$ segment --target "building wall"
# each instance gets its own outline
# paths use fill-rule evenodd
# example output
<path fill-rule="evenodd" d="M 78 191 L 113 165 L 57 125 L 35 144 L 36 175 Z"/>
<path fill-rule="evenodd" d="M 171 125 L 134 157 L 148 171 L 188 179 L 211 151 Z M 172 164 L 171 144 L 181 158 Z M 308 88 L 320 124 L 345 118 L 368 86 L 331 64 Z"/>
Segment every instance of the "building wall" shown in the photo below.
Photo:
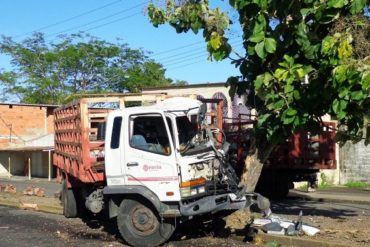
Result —
<path fill-rule="evenodd" d="M 365 146 L 363 141 L 355 144 L 350 143 L 346 143 L 343 147 L 341 147 L 339 152 L 340 160 L 340 183 L 344 184 L 349 181 L 357 181 L 370 182 L 370 146 Z"/>
<path fill-rule="evenodd" d="M 8 176 L 9 166 L 9 157 L 10 159 L 10 166 L 11 164 L 10 171 L 11 175 L 16 176 L 28 176 L 28 162 L 30 157 L 31 165 L 31 177 L 48 177 L 49 170 L 49 155 L 48 151 L 36 151 L 32 152 L 28 151 L 0 151 L 0 176 Z M 52 165 L 52 161 L 50 159 L 51 169 L 51 176 L 55 177 Z M 50 157 L 52 160 L 52 154 Z"/>
<path fill-rule="evenodd" d="M 32 106 L 24 105 L 0 104 L 0 149 L 8 147 L 15 143 L 21 143 L 24 141 L 40 137 L 41 136 L 53 132 L 53 121 L 52 108 L 47 107 L 43 106 Z"/>

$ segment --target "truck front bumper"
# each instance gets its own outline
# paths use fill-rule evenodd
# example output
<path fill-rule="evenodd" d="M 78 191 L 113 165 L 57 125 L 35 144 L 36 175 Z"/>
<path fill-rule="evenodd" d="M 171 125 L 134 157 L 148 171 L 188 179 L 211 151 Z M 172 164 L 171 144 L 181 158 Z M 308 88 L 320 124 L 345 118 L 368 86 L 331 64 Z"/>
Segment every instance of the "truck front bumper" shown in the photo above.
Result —
<path fill-rule="evenodd" d="M 191 216 L 209 213 L 212 213 L 223 210 L 235 210 L 240 209 L 245 207 L 247 202 L 246 197 L 239 198 L 238 200 L 236 195 L 232 193 L 229 194 L 226 194 L 210 196 L 207 196 L 198 200 L 185 204 L 180 202 L 180 214 L 183 216 Z"/>

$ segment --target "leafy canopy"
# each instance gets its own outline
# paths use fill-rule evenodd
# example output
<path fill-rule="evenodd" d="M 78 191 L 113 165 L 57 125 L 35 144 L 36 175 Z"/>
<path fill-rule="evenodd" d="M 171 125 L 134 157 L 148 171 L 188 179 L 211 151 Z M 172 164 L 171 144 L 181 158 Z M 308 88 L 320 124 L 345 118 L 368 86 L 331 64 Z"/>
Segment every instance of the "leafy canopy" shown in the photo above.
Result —
<path fill-rule="evenodd" d="M 231 61 L 240 69 L 241 77 L 229 77 L 227 84 L 230 88 L 230 94 L 250 92 L 247 104 L 255 108 L 259 114 L 256 132 L 259 142 L 280 143 L 295 130 L 304 128 L 314 133 L 319 132 L 323 115 L 329 114 L 338 120 L 339 131 L 337 137 L 342 142 L 349 140 L 357 141 L 365 138 L 366 142 L 370 142 L 370 130 L 366 131 L 370 117 L 370 54 L 359 56 L 354 52 L 356 36 L 351 34 L 364 33 L 366 47 L 370 46 L 369 18 L 363 18 L 365 10 L 368 11 L 369 0 L 230 0 L 229 4 L 238 14 L 246 56 Z M 228 14 L 217 8 L 211 9 L 208 0 L 192 0 L 176 2 L 169 0 L 164 8 L 154 4 L 148 5 L 148 15 L 154 26 L 167 23 L 174 27 L 178 33 L 192 31 L 197 34 L 201 29 L 209 52 L 216 61 L 230 57 L 232 49 L 227 37 L 227 31 L 231 22 Z M 343 18 L 349 19 L 358 18 L 344 29 L 334 28 Z"/>
<path fill-rule="evenodd" d="M 173 81 L 165 77 L 165 70 L 162 65 L 148 59 L 144 51 L 129 48 L 127 44 L 119 42 L 115 44 L 104 41 L 86 34 L 76 34 L 63 37 L 62 41 L 58 42 L 47 43 L 42 33 L 36 33 L 30 38 L 18 43 L 7 37 L 2 37 L 0 44 L 0 52 L 11 57 L 12 71 L 0 71 L 0 85 L 5 89 L 5 93 L 18 96 L 19 100 L 26 103 L 50 103 L 59 104 L 65 101 L 66 97 L 76 93 L 103 92 L 139 92 L 143 86 L 151 86 L 151 87 L 168 85 Z"/>

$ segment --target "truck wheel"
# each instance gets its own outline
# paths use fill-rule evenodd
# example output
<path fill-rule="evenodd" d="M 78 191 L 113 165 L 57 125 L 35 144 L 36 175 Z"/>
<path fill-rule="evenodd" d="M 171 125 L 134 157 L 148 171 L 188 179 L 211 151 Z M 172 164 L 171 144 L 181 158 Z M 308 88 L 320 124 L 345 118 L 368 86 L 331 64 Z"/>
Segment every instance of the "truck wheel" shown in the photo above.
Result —
<path fill-rule="evenodd" d="M 142 200 L 139 201 L 130 199 L 124 199 L 120 205 L 117 220 L 118 228 L 123 239 L 130 245 L 140 247 L 148 247 L 157 246 L 168 240 L 171 236 L 175 229 L 174 224 L 174 218 L 171 223 L 165 220 L 166 219 L 161 220 L 152 205 Z"/>
<path fill-rule="evenodd" d="M 78 212 L 77 209 L 77 205 L 74 193 L 72 189 L 68 189 L 67 186 L 67 184 L 65 180 L 63 180 L 62 185 L 62 193 L 61 197 L 63 206 L 63 215 L 67 218 L 72 218 L 77 217 Z"/>

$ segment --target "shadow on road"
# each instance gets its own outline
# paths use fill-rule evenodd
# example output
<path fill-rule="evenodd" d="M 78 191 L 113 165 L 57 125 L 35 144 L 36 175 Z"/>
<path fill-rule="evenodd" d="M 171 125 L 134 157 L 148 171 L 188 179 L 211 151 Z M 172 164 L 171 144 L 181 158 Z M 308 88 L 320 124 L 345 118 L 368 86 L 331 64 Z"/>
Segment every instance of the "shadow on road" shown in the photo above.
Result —
<path fill-rule="evenodd" d="M 359 214 L 353 209 L 353 205 L 347 207 L 345 203 L 327 203 L 312 201 L 303 200 L 300 198 L 292 197 L 287 198 L 289 199 L 272 201 L 271 206 L 272 212 L 275 214 L 294 215 L 298 215 L 302 209 L 303 215 L 310 216 L 321 216 L 333 218 L 338 219 L 343 219 L 346 217 L 356 216 Z"/>

